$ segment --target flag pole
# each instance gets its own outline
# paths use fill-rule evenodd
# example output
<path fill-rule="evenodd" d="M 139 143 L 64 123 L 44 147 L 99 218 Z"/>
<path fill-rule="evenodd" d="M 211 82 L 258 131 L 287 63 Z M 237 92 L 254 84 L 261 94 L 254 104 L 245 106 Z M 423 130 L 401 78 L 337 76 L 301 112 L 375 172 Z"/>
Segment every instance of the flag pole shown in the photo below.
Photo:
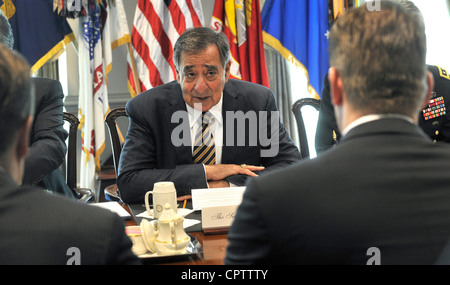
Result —
<path fill-rule="evenodd" d="M 131 64 L 133 76 L 134 81 L 136 90 L 135 90 L 137 94 L 139 94 L 141 93 L 141 89 L 138 76 L 137 73 L 137 69 L 134 57 L 133 56 L 132 47 L 131 42 L 127 42 L 129 43 L 127 44 L 130 57 Z"/>
<path fill-rule="evenodd" d="M 75 51 L 78 57 L 78 42 L 76 38 L 72 41 L 72 46 L 73 46 Z"/>

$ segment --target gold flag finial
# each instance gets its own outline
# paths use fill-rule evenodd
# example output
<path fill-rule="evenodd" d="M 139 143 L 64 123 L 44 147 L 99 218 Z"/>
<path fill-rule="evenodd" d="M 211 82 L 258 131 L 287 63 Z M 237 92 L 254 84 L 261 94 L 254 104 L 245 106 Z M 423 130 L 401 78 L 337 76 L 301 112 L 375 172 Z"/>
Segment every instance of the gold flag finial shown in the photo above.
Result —
<path fill-rule="evenodd" d="M 4 0 L 3 3 L 3 4 L 0 8 L 3 12 L 5 16 L 9 19 L 14 15 L 16 11 L 15 6 L 12 2 L 11 0 Z"/>

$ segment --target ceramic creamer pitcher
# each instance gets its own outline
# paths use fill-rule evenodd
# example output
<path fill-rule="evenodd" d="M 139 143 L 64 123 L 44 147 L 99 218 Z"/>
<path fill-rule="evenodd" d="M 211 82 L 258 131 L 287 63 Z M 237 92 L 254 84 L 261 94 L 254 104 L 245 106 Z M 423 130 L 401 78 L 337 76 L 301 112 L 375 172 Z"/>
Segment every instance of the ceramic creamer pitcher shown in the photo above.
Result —
<path fill-rule="evenodd" d="M 147 222 L 142 221 L 140 226 L 143 226 L 144 230 L 145 239 L 148 245 L 148 249 L 161 255 L 184 254 L 190 242 L 190 238 L 186 233 L 183 226 L 184 217 L 178 214 L 174 211 L 169 203 L 165 203 L 163 212 L 157 221 Z"/>

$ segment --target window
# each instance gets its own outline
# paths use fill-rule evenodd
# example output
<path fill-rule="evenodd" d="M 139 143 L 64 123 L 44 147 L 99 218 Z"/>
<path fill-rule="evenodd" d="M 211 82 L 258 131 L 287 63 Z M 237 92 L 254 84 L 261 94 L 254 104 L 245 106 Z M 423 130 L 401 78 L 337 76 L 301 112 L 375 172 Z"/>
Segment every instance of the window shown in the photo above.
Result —
<path fill-rule="evenodd" d="M 431 1 L 427 0 L 412 0 L 421 11 L 425 20 L 427 39 L 427 63 L 431 65 L 437 65 L 450 70 L 450 38 L 448 29 L 450 26 L 450 1 L 442 0 L 435 0 Z"/>

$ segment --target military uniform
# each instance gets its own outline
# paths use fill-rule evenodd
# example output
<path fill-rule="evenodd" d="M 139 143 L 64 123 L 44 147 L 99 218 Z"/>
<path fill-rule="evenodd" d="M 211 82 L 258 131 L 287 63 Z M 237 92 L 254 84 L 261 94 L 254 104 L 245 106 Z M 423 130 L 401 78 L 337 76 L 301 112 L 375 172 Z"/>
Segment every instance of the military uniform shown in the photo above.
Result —
<path fill-rule="evenodd" d="M 450 109 L 447 113 L 446 107 L 450 105 L 450 74 L 444 69 L 440 67 L 428 65 L 428 70 L 434 75 L 434 89 L 430 100 L 424 110 L 419 113 L 419 125 L 429 137 L 436 141 L 450 142 Z M 319 153 L 335 145 L 339 140 L 341 135 L 338 130 L 334 115 L 334 111 L 331 99 L 327 74 L 325 78 L 325 86 L 322 95 L 321 103 L 316 133 L 315 140 L 316 151 Z"/>
<path fill-rule="evenodd" d="M 434 90 L 431 98 L 428 104 L 419 116 L 419 125 L 435 142 L 438 141 L 450 142 L 450 110 L 446 111 L 446 107 L 450 105 L 450 74 L 444 69 L 437 66 L 428 66 L 429 71 L 434 75 Z"/>

